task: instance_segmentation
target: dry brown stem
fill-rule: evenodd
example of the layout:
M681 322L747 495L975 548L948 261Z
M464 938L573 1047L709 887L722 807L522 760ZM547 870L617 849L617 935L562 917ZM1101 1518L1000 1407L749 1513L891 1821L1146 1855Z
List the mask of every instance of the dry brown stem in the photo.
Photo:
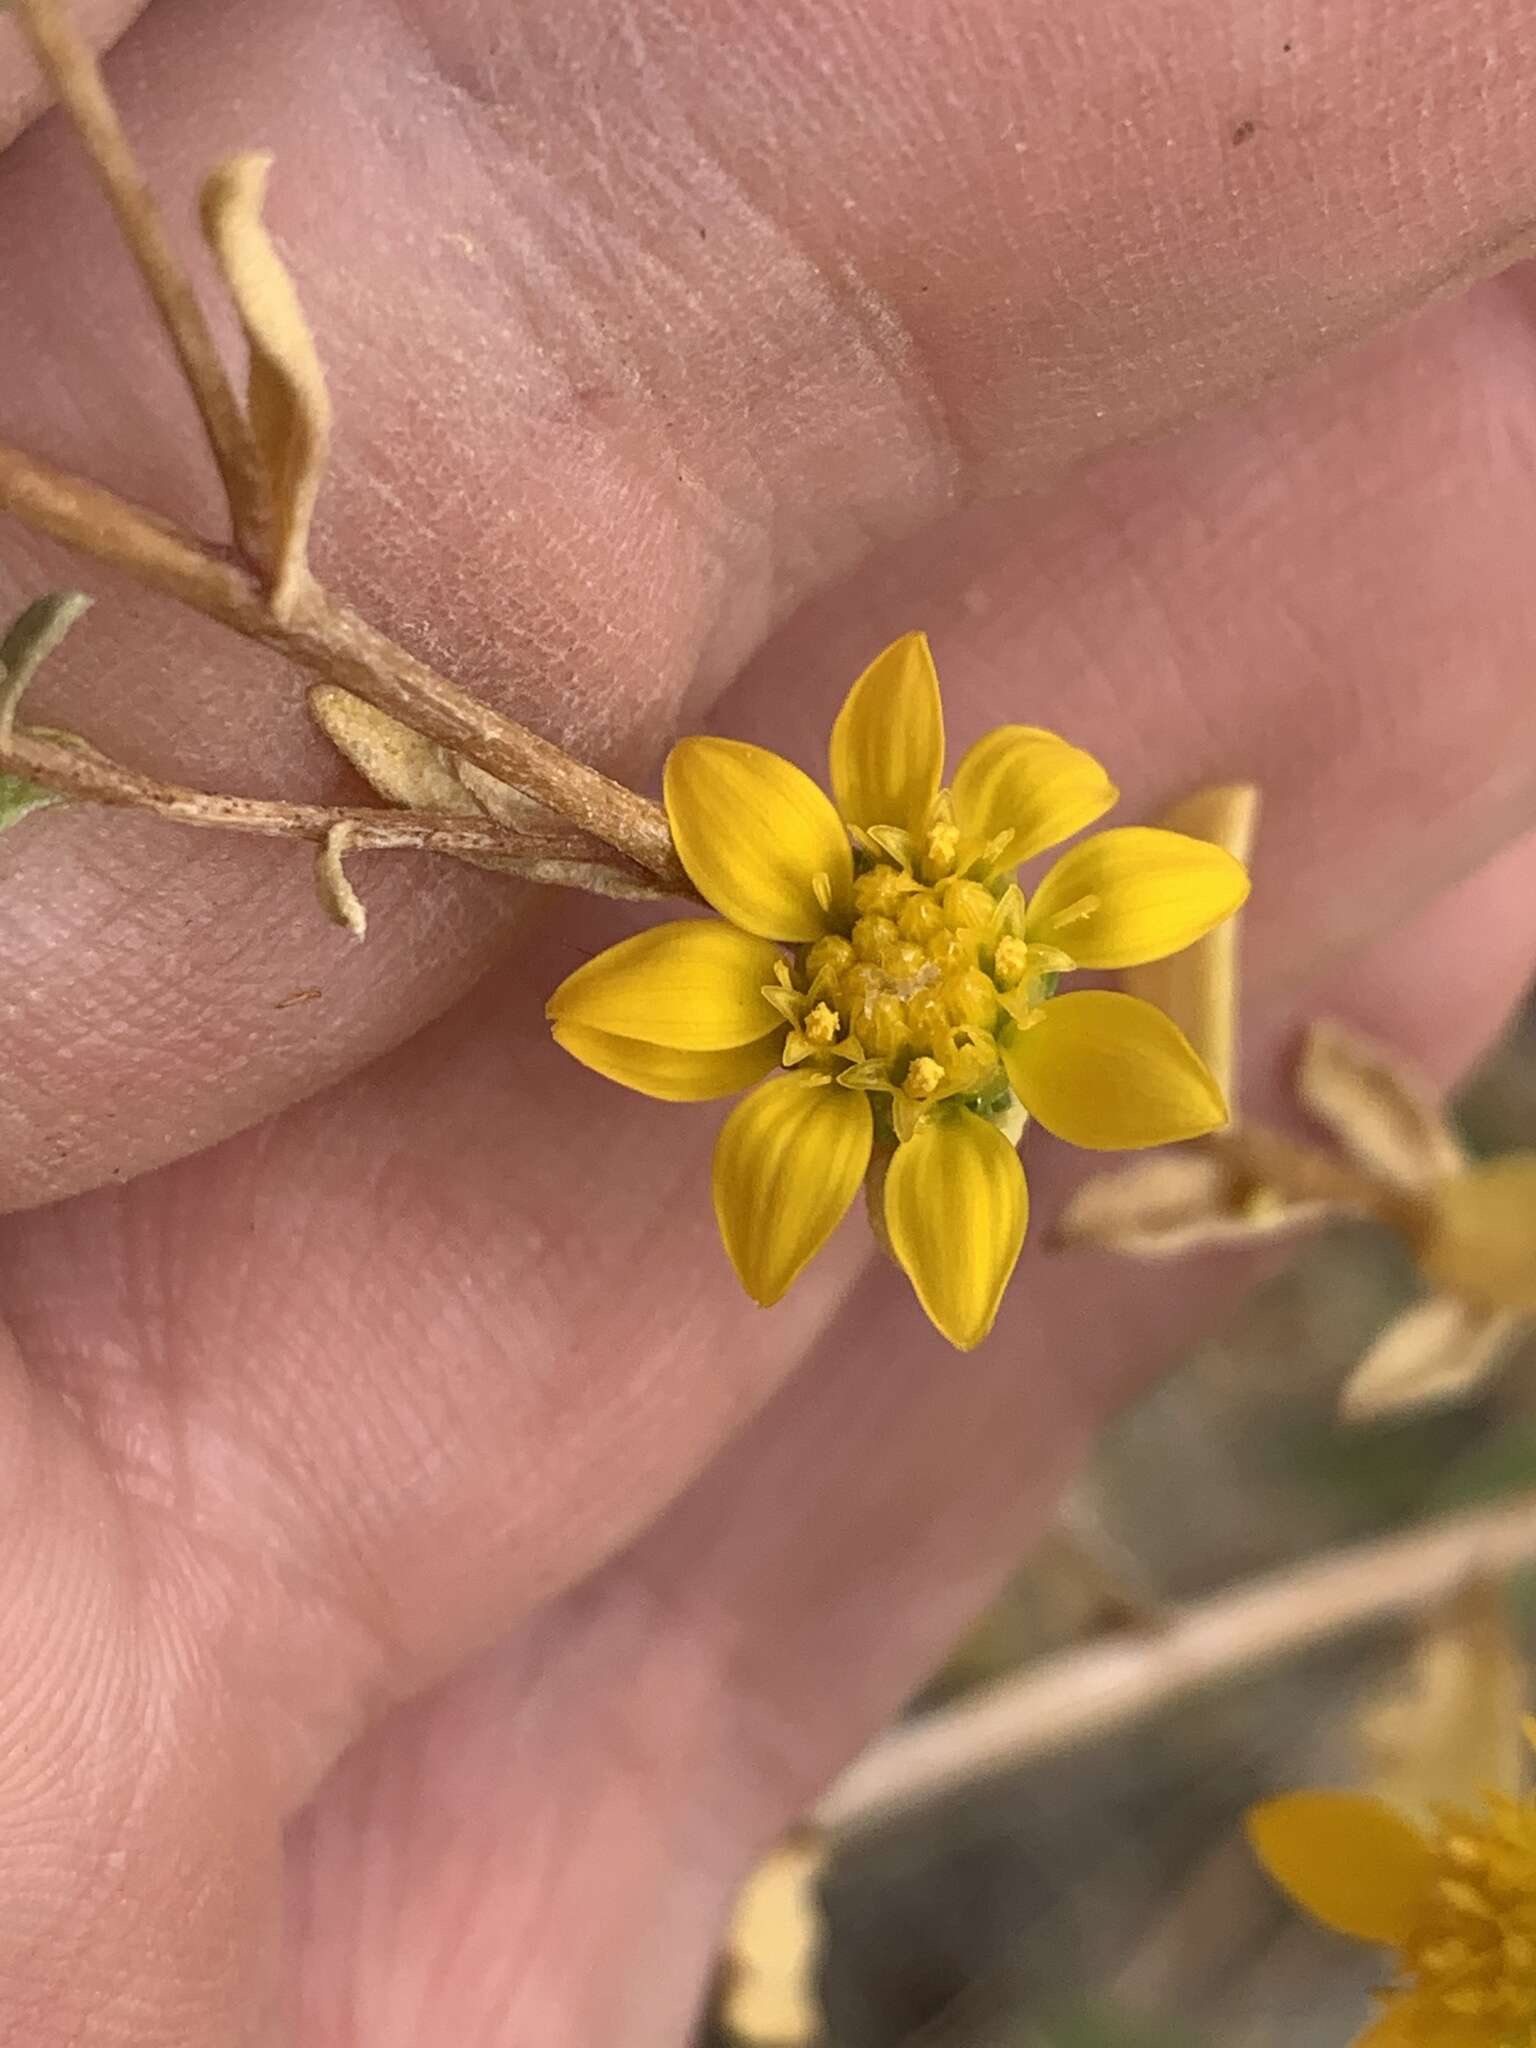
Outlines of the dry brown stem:
M274 619L259 579L218 549L96 485L89 484L16 449L0 445L0 506L51 537L117 567L254 641L269 646L309 672L355 693L530 795L621 855L620 867L635 866L653 879L653 895L692 894L673 849L664 813L654 805L460 690L313 585L287 621ZM503 830L502 846L516 845L517 835Z
M1410 1531L1341 1549L1171 1611L1162 1627L1114 1635L1065 1651L889 1734L871 1748L828 1793L816 1817L825 1827L850 1831L879 1824L919 1805L1135 1721L1215 1681L1254 1669L1374 1622L1417 1615L1477 1575L1495 1579L1536 1562L1536 1493L1526 1493L1498 1505L1443 1518Z
M18 728L0 754L0 768L82 800L142 811L185 825L324 844L339 827L345 827L347 852L401 849L437 852L475 865L541 882L568 885L619 897L647 898L665 894L652 875L580 833L533 835L512 831L488 819L376 808L334 807L211 794L161 781L128 769L85 746L64 743Z
M245 416L226 375L202 309L171 248L150 189L135 160L115 108L105 88L94 52L75 26L61 0L18 0L17 11L37 58L86 147L128 247L140 271L173 346L221 476L237 541L259 553L266 527L264 493L254 444Z
M0 508L283 655L323 681L341 686L535 800L617 855L600 859L617 876L643 870L648 894L692 896L660 808L462 691L310 582L300 557L272 581L274 506L252 425L227 379L201 308L174 255L90 48L70 20L65 0L19 0L21 18L40 61L81 137L169 335L223 479L234 532L234 551L215 546L100 488L13 448L0 448ZM198 797L193 818L183 792L142 806L204 824L241 822L234 829L290 831L287 825L253 823L245 800ZM537 833L520 856L509 853L519 835L500 830L497 863L530 874L548 864ZM371 819L369 843L414 844L406 820ZM267 806L268 819L306 815L306 806ZM116 797L97 792L98 800L140 803L123 793L135 779L125 771ZM268 297L280 263L270 256L263 274ZM295 301L287 327L303 327ZM591 866L589 846L572 867Z

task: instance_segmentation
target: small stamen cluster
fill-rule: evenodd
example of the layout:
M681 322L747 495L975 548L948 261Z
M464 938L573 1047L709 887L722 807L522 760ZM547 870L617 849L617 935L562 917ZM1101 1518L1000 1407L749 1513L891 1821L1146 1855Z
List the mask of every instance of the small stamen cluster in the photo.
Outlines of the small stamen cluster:
M1024 897L1011 878L992 884L982 878L998 849L964 844L941 801L921 845L905 833L881 827L860 836L860 857L846 929L799 948L764 993L789 1026L781 1058L784 1067L812 1067L847 1086L887 1098L894 1134L905 1140L932 1106L955 1098L994 1117L1006 1109L1010 1091L999 1048L1009 1033L1029 1027L1070 958L1052 947L1028 944L1024 936Z
M1446 2043L1520 2042L1536 2039L1536 1806L1507 1796L1493 1796L1485 1816L1457 1816L1438 1839L1436 1877L1419 1922L1403 1950L1403 1991L1443 2027Z

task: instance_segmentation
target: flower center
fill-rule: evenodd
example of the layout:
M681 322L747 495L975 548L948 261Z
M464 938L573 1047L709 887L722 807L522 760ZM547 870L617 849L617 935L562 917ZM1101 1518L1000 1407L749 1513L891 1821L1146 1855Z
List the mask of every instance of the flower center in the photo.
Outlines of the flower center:
M1428 1906L1403 1953L1405 1989L1452 2026L1446 2038L1493 2045L1511 2039L1510 2026L1536 2024L1536 1808L1506 1797L1495 1797L1483 1822L1459 1815L1439 1843L1437 1877Z
M999 1043L1027 1024L1069 959L1052 948L1028 945L1024 937L1024 901L1016 885L1006 878L992 885L953 870L962 850L954 828L936 824L920 856L873 853L854 883L852 914L844 928L799 949L780 971L780 987L766 991L790 1026L782 1055L785 1066L813 1065L844 1084L888 1097L897 1136L907 1136L930 1106L956 1097L989 1114L1001 1111L1010 1099Z

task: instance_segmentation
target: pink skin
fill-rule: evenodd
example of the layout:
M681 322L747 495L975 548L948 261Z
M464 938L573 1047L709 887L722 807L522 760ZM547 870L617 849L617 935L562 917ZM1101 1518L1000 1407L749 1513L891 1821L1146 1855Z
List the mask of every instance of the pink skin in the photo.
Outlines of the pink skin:
M273 211L314 315L341 415L317 558L327 579L466 680L629 776L650 776L669 733L707 721L817 762L841 690L872 650L914 623L934 636L957 747L999 718L1045 721L1104 753L1136 815L1211 774L1257 776L1269 798L1250 936L1249 1098L1272 1107L1299 1016L1342 1009L1454 1075L1494 1032L1527 973L1536 918L1532 283L1513 271L1372 342L1371 331L1509 261L1536 218L1529 112L1536 48L1524 0L1432 11L1401 0L1302 0L1284 14L1184 0L1050 2L435 5L159 0L110 63L150 169L181 214L199 168L235 146L278 149ZM299 853L76 813L0 838L0 1306L0 2038L63 2045L652 2048L686 2025L733 1879L890 1710L1017 1556L1097 1428L1243 1280L1240 1260L1171 1279L1033 1251L991 1344L961 1360L934 1338L855 1220L772 1316L742 1301L714 1242L705 1189L715 1113L633 1101L561 1059L540 1021L547 988L633 917L390 858L357 863L375 934L355 949L317 917ZM0 433L212 527L209 471L67 134L50 116L0 164ZM306 730L292 673L9 528L9 596L76 579L103 597L35 705L138 761L232 788L340 793L348 779ZM1080 1165L1044 1143L1029 1154L1040 1221ZM0 117L27 89L11 26L0 23Z

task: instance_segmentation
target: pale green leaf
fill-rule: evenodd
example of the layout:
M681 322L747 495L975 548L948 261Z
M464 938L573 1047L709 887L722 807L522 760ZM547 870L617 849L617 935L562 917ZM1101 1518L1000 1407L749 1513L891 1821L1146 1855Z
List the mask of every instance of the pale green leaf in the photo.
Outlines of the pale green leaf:
M78 591L49 593L25 607L0 643L0 746L8 739L22 698L41 665L93 601Z

